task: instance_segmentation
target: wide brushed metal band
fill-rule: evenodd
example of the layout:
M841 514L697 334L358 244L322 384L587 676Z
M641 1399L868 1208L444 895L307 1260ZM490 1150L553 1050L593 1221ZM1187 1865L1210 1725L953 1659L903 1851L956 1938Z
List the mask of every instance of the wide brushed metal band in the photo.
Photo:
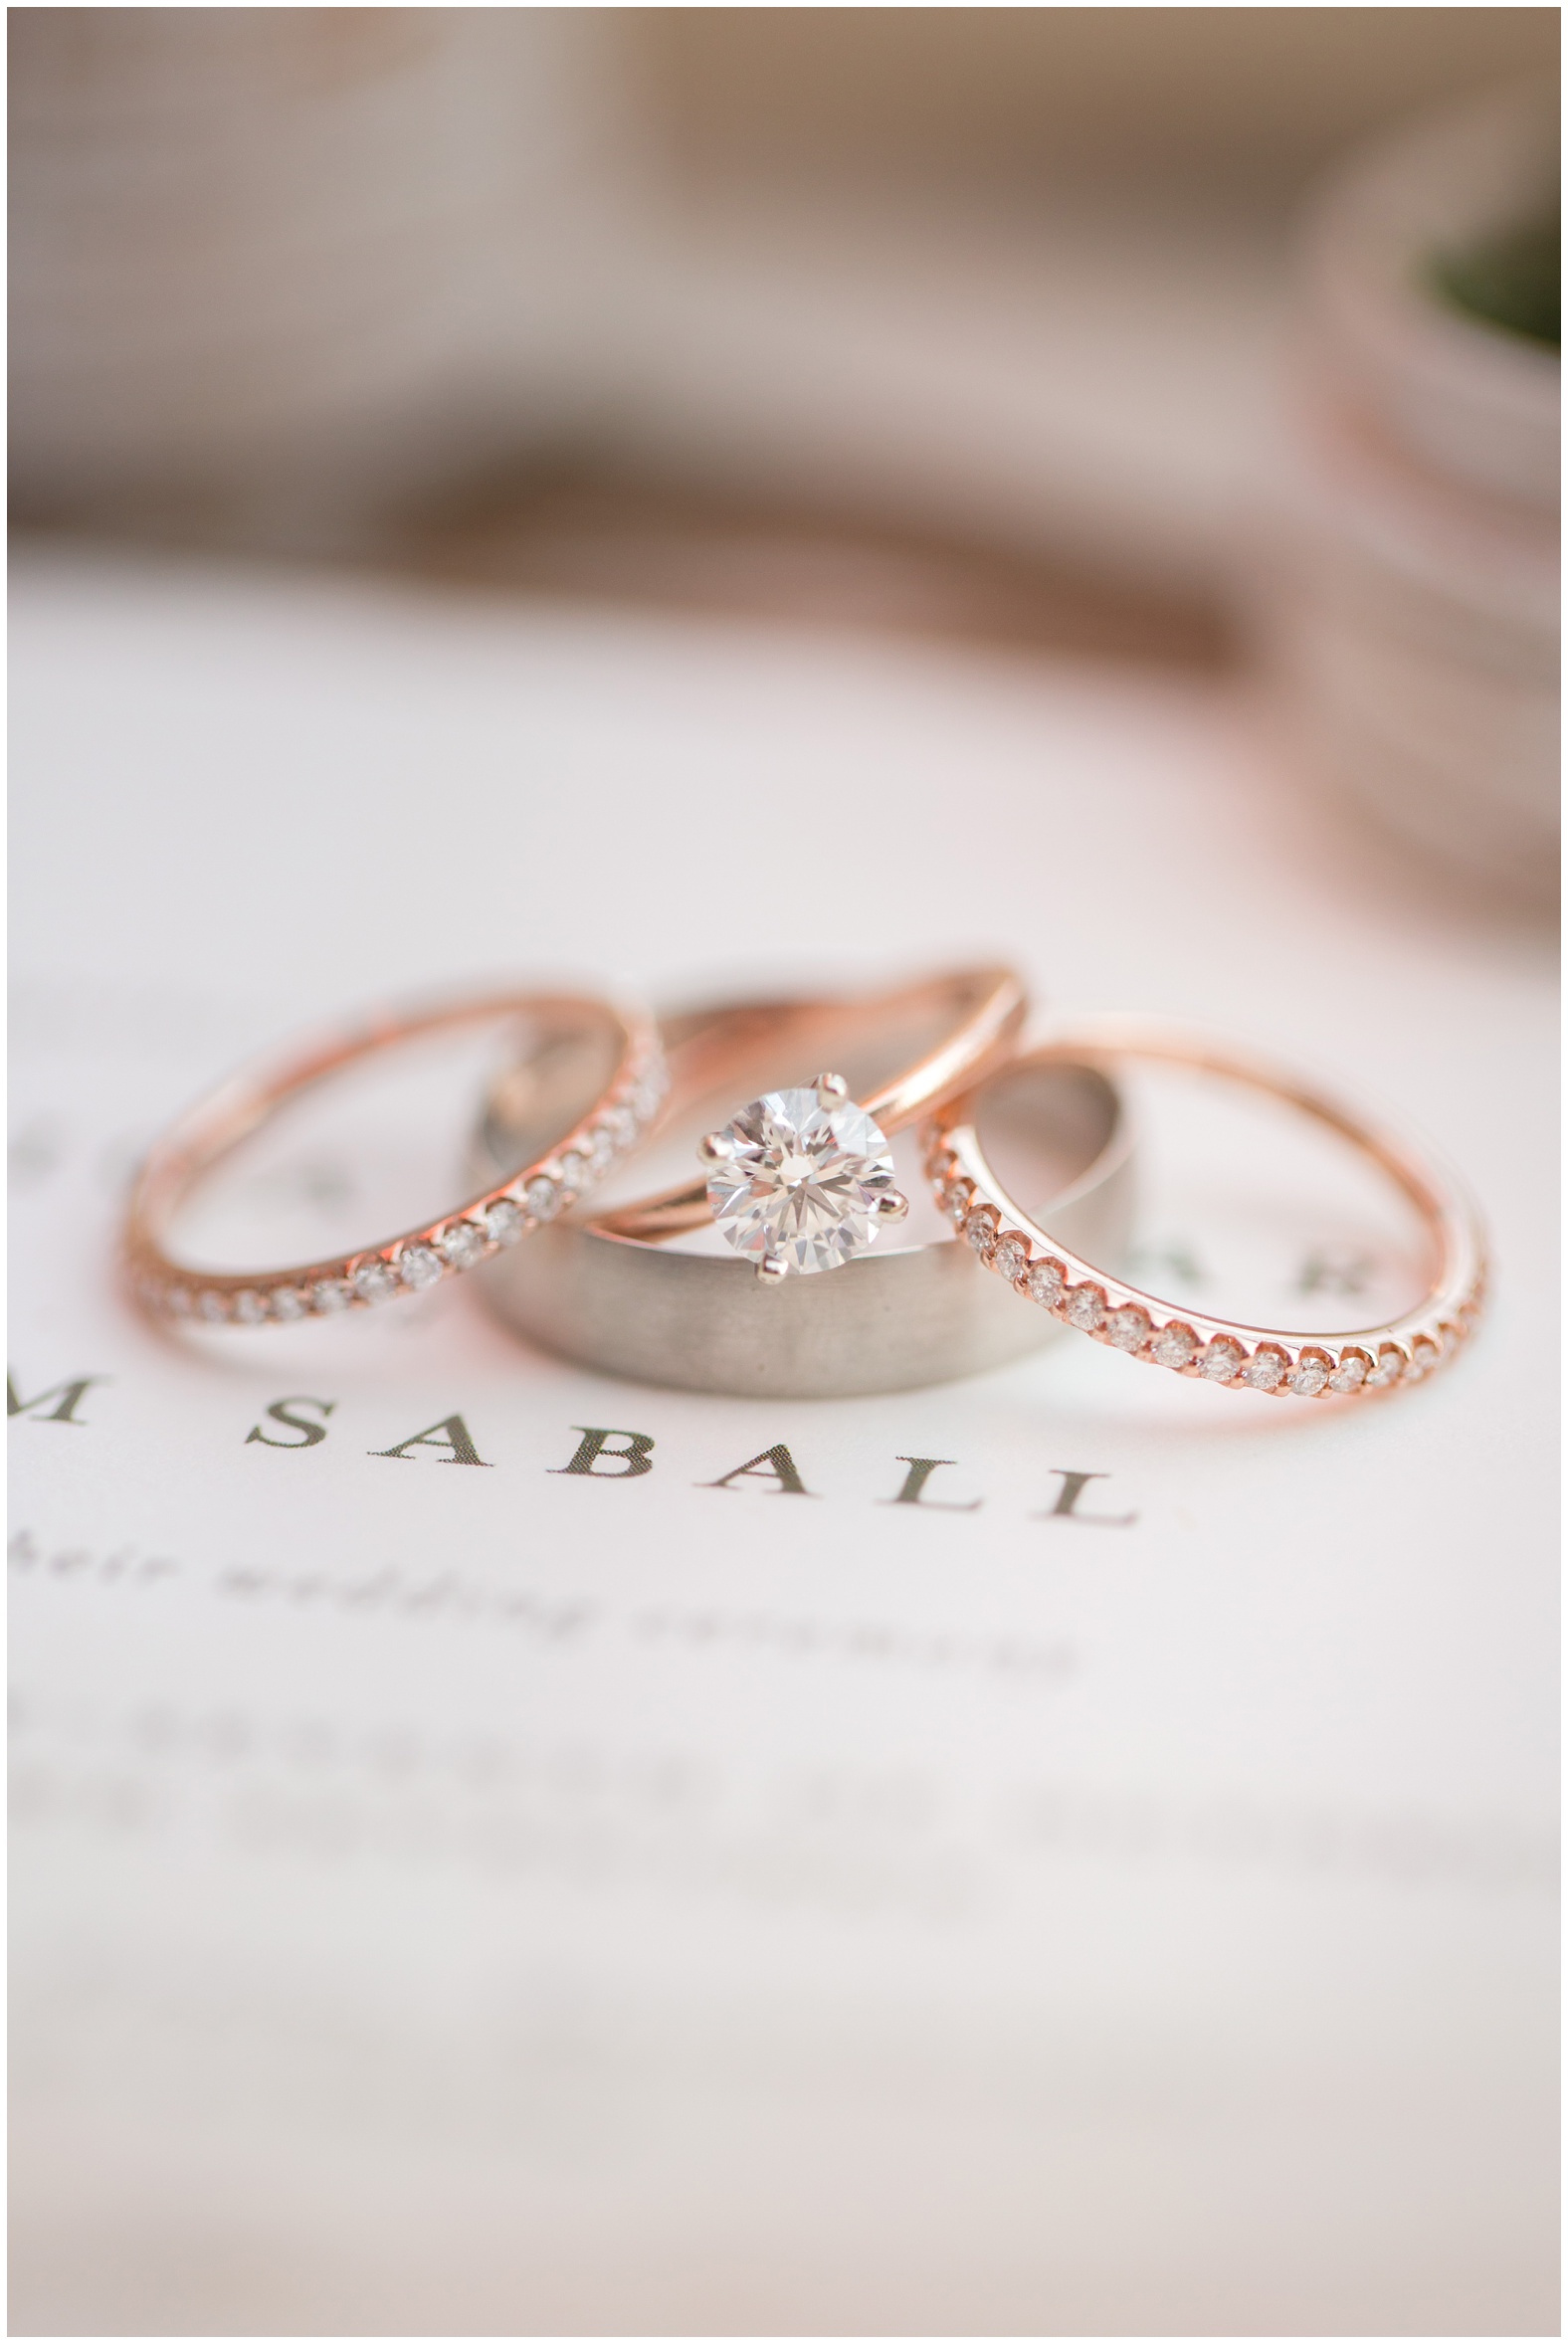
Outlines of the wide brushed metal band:
M698 1225L686 1194L565 1217L481 1272L480 1287L502 1320L542 1347L595 1370L640 1382L748 1397L839 1397L909 1389L984 1371L1032 1353L1055 1331L1046 1314L1019 1311L959 1239L878 1249L828 1274L762 1286L749 1266L732 1258L674 1251L666 1240ZM877 1042L900 1035L917 992L910 990L860 1003L779 1002L697 1013L666 1022L664 1037L673 1078L672 1116L731 1086L731 1098L810 1072L826 1025L854 1032L866 1073L856 1094L896 1094L887 1123L908 1122L937 1085L912 1068L877 1082ZM1119 1257L1131 1223L1132 1147L1118 1092L1097 1070L1060 1067L1043 1075L1036 1105L1054 1164L1068 1166L1047 1209L1054 1222ZM481 1160L518 1144L516 1126L498 1127L492 1110L482 1138ZM1005 1036L990 1030L976 1055L995 1065L1017 1026L1009 1014Z

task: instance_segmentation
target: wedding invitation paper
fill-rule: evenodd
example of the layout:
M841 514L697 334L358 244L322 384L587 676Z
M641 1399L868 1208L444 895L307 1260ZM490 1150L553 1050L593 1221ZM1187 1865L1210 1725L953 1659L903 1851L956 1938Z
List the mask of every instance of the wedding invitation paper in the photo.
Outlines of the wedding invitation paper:
M13 2326L23 2333L1550 2333L1556 2322L1553 975L1528 933L1434 903L1285 787L1242 695L1214 683L170 565L31 558L16 582L12 1238ZM971 956L1014 958L1054 1009L1137 1008L1210 1021L1342 1078L1435 1141L1482 1201L1496 1260L1488 1314L1453 1369L1385 1402L1301 1405L1180 1381L1069 1334L1005 1371L882 1398L766 1402L614 1382L523 1348L468 1279L340 1322L175 1339L140 1322L114 1283L114 1226L129 1165L166 1118L256 1048L374 1000L503 976L692 994L883 980ZM1233 1102L1147 1100L1137 1241L1143 1276L1179 1298L1235 1289L1279 1323L1351 1324L1413 1272L1396 1220L1303 1142L1256 1196ZM302 1231L352 1203L359 1171L334 1144L281 1152L260 1202Z

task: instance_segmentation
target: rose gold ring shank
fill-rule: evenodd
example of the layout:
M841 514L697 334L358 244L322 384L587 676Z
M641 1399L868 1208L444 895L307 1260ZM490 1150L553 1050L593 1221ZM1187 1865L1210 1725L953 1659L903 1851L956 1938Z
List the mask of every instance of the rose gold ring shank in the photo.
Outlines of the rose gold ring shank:
M1485 1278L1484 1241L1477 1215L1456 1181L1405 1140L1290 1070L1199 1030L1108 1017L1054 1030L1048 1041L1013 1063L1009 1073L1065 1061L1097 1066L1108 1074L1127 1060L1186 1066L1279 1097L1347 1139L1377 1164L1416 1209L1430 1243L1431 1264L1426 1294L1417 1306L1389 1323L1324 1334L1260 1327L1175 1306L1078 1258L1018 1210L997 1180L977 1139L974 1115L982 1084L940 1107L924 1132L927 1170L940 1204L982 1261L1022 1296L1104 1344L1186 1376L1281 1396L1358 1395L1420 1380L1453 1355L1470 1332L1481 1305Z
M668 1087L658 1028L646 1014L586 996L519 992L390 1010L309 1043L233 1077L186 1114L154 1145L135 1176L123 1230L123 1266L132 1292L143 1308L166 1320L255 1325L339 1313L417 1291L477 1265L577 1201L657 1122ZM490 1022L515 1022L537 1045L598 1041L611 1070L597 1097L539 1158L436 1219L370 1246L286 1269L217 1272L182 1265L167 1248L167 1232L182 1203L239 1145L297 1095L364 1058L415 1039Z

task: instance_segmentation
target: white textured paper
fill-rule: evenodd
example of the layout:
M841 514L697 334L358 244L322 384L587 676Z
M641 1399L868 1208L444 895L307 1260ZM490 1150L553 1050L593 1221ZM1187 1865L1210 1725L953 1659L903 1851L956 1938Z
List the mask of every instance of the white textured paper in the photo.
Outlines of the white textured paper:
M1552 977L1530 937L1442 912L1280 792L1248 709L1220 686L940 652L171 568L31 560L16 584L12 1658L17 1709L13 2326L21 2332L1538 2333L1554 2328ZM608 978L671 998L722 980L880 979L974 951L1015 955L1054 1006L1199 1016L1340 1074L1443 1145L1484 1202L1498 1267L1485 1329L1452 1372L1383 1406L1303 1407L1182 1383L1075 1338L993 1377L879 1400L755 1403L621 1385L556 1365L502 1335L462 1282L381 1314L183 1349L139 1326L110 1286L112 1223L126 1164L163 1118L241 1056L324 1012L471 976ZM1303 1178L1299 1218L1249 1225L1216 1145L1212 1178L1145 1177L1144 1245L1285 1290L1316 1244L1338 1276L1358 1226ZM583 1425L652 1438L647 1474L566 1474ZM809 1495L725 1473L783 1443ZM458 1414L486 1469L435 1444L375 1455ZM921 1508L890 1505L911 1457L944 1458ZM328 1437L298 1440L267 1408L294 1395Z

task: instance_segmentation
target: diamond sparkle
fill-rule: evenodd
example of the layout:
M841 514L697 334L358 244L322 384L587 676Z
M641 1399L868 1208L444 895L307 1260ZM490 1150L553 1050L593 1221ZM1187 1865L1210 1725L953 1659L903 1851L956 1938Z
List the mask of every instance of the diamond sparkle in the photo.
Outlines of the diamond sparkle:
M515 1243L522 1233L525 1216L520 1207L511 1199L501 1198L490 1205L483 1216L486 1229L491 1242L500 1247L507 1247Z
M1172 1322L1159 1330L1153 1338L1150 1347L1151 1356L1158 1364L1175 1371L1183 1370L1192 1360L1200 1348L1195 1331L1180 1322Z
M992 1259L992 1267L1010 1283L1015 1283L1025 1270L1028 1261L1027 1247L1022 1239L1015 1235L1008 1235L997 1244Z
M742 1109L720 1135L721 1154L709 1163L707 1195L713 1218L728 1244L745 1259L778 1272L810 1273L839 1268L877 1241L884 1200L896 1197L889 1143L878 1125L852 1100L826 1097L814 1086L768 1092Z
M437 1239L438 1249L451 1267L460 1270L469 1267L484 1253L488 1242L486 1232L474 1222L464 1219L448 1225Z
M1106 1313L1105 1296L1099 1288L1085 1284L1069 1290L1065 1306L1065 1315L1071 1324L1085 1332L1095 1332L1103 1325Z
M1111 1344L1130 1353L1136 1353L1148 1338L1150 1331L1150 1322L1145 1312L1135 1304L1114 1309L1107 1318L1105 1330Z
M997 1217L990 1208L981 1208L970 1214L965 1231L970 1248L982 1259L989 1259L996 1243Z
M437 1281L443 1273L442 1261L434 1249L427 1246L412 1246L404 1249L399 1256L396 1267L404 1284L417 1291Z
M524 1195L528 1212L539 1222L547 1222L555 1216L560 1206L560 1195L555 1183L546 1175L538 1175L526 1183Z
M1062 1297L1065 1281L1061 1265L1049 1260L1033 1264L1028 1275L1028 1288L1033 1299L1043 1307L1054 1308Z

